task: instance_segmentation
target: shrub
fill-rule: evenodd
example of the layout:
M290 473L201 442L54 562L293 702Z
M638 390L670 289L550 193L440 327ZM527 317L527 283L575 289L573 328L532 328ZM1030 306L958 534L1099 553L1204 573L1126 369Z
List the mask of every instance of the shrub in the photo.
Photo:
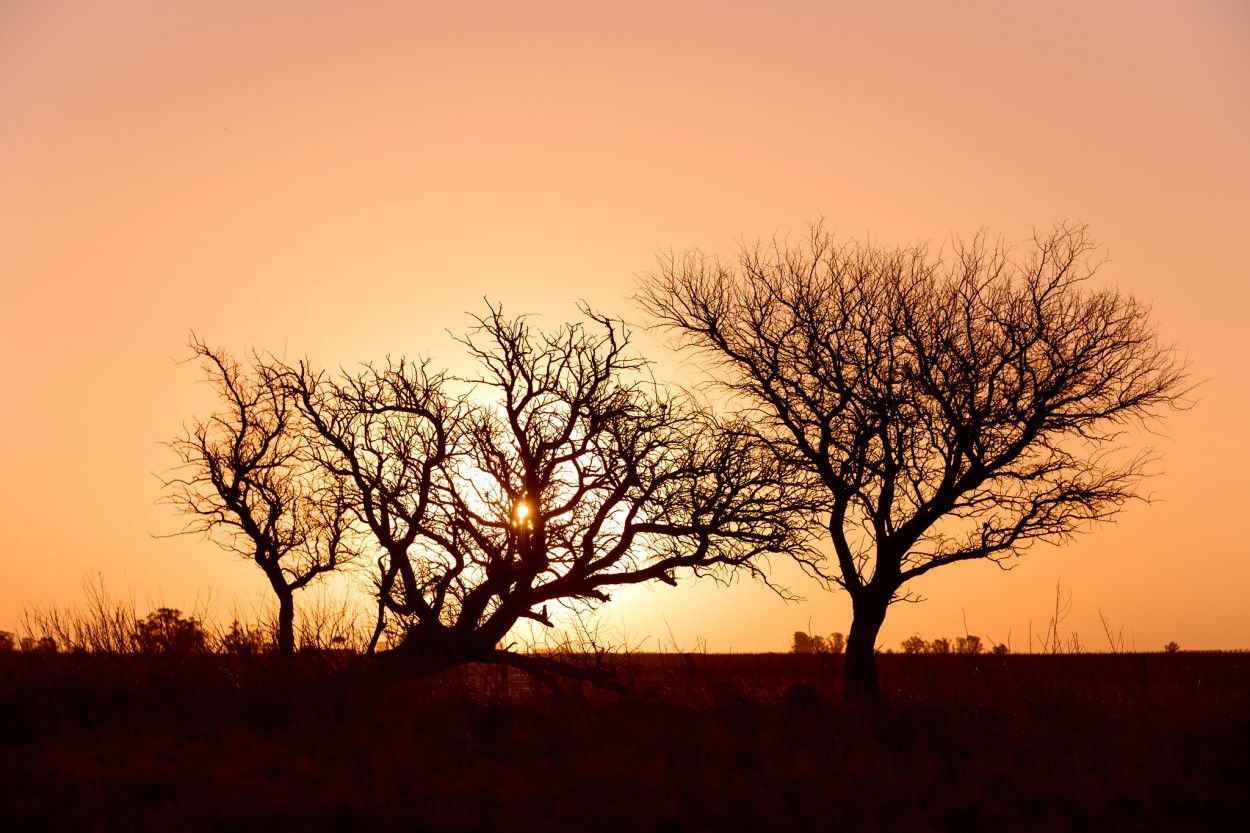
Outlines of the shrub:
M813 635L798 630L794 634L791 651L799 654L815 653L841 654L845 651L846 639L842 633L836 631L827 638Z
M13 633L6 631L0 631L0 653L5 653L15 651L15 639Z
M918 633L903 641L900 645L901 651L906 654L918 654L927 652L929 648L928 644Z
M228 654L240 656L250 656L265 652L270 647L271 642L261 627L241 625L236 618L231 623L230 628L221 639L221 649Z
M1170 653L1175 653L1179 652L1180 648L1177 642L1171 641L1166 644L1164 648L1165 652Z
M818 653L822 652L824 639L822 637L814 636L802 631L796 631L793 636L792 649L792 653L803 654Z
M973 635L962 636L957 638L955 647L956 653L970 655L979 654L983 651L983 647L980 637Z
M148 653L175 653L186 654L203 652L206 648L206 636L199 620L184 618L178 609L160 608L137 624L137 641L141 652Z
M25 652L30 652L53 653L57 652L57 645L55 640L49 636L45 636L37 638L31 636L21 638L20 643L21 650Z

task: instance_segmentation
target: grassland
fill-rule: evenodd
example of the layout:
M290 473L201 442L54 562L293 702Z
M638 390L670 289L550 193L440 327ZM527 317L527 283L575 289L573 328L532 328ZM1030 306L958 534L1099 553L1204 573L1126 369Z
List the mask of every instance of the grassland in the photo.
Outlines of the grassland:
M929 656L881 655L886 703L843 704L840 657L812 655L631 655L620 659L619 676L632 693L623 697L571 682L552 689L506 668L472 667L413 681L343 653L303 654L285 665L260 657L0 653L0 830L23 830L631 830L1250 830L1250 654Z

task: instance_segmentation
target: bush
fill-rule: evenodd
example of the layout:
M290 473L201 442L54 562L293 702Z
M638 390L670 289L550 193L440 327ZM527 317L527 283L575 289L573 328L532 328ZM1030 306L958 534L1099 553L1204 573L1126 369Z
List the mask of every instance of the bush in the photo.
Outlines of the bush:
M978 636L970 635L962 637L958 637L956 641L956 653L968 655L981 654L983 647L981 640Z
M899 644L901 652L907 654L947 654L952 653L952 642L946 638L937 638L930 642L926 642L919 634L915 634ZM984 646L980 637L969 635L956 638L953 648L954 653L969 655L975 655L983 652ZM1004 654L1008 652L1006 645L995 645L992 651L997 654Z
M6 631L0 631L0 653L5 653L15 651L15 639L13 633Z
M57 642L50 636L45 636L37 638L32 636L24 637L20 640L20 648L24 652L57 653Z
M137 624L137 640L141 653L177 653L181 654L200 653L206 651L206 636L199 620L184 618L178 609L160 608Z
M925 653L929 651L930 646L918 633L901 642L900 647L901 651L906 654L916 654Z
M253 656L267 651L271 646L271 641L262 628L254 626L250 627L240 624L237 618L231 622L229 631L221 639L221 648L225 653L238 656Z
M1164 648L1165 652L1170 653L1176 653L1180 651L1180 646L1175 641L1171 641L1166 644Z
M839 632L835 632L827 638L813 635L800 631L794 632L791 652L802 654L819 653L840 654L844 652L846 641L845 636Z

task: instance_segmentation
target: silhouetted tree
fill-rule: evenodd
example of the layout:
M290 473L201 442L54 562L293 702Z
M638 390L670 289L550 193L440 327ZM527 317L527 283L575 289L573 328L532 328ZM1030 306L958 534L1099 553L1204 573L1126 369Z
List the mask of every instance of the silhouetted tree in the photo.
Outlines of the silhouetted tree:
M906 654L919 654L928 652L930 647L928 643L917 633L903 641L900 645L900 650Z
M476 378L457 380L405 359L334 376L302 364L285 368L283 379L319 437L318 454L327 471L347 485L355 511L378 549L379 632L385 616L400 624L399 655L428 670L483 659L535 668L541 661L497 647L522 618L552 626L551 606L590 608L609 600L609 589L651 581L675 584L680 572L726 577L739 570L760 573L753 560L768 552L802 553L804 535L794 477L745 424L717 420L687 397L668 393L646 375L646 363L628 352L628 335L619 322L583 310L588 320L543 332L492 307L461 341L481 370Z
M351 540L351 510L336 479L325 477L313 453L314 434L303 420L286 390L259 360L248 367L193 337L190 345L224 408L206 419L195 421L169 445L182 460L182 475L165 481L165 500L192 518L183 533L202 533L223 547L259 565L279 602L277 648L282 656L294 653L294 593L355 556Z
M271 644L265 633L261 628L242 625L238 620L233 619L229 629L221 639L221 649L226 653L238 656L253 656L264 652Z
M979 236L944 261L922 246L894 247L837 243L817 225L802 245L743 245L729 262L696 251L664 258L642 284L640 303L708 359L722 382L779 455L817 475L821 485L808 499L825 516L837 566L830 578L850 593L854 614L847 649L847 697L874 696L880 693L873 647L890 602L907 597L904 584L938 567L972 559L1006 560L1037 541L1061 542L1093 522L1105 521L1133 496L1150 460L1145 452L1127 459L1114 453L1126 426L1180 405L1188 390L1184 367L1174 348L1159 341L1148 306L1113 288L1091 287L1093 244L1082 226L1060 226L1020 256Z
M201 653L206 650L206 636L200 622L196 619L183 617L178 609L160 608L137 623L136 640L139 650L145 653L173 653L182 654Z
M16 641L13 633L6 631L0 630L0 653L6 653L13 652L16 647Z
M792 653L818 653L841 654L845 648L845 635L836 632L827 637L817 636L797 630L794 634L791 649Z
M824 648L824 639L818 636L814 636L806 632L800 631L796 631L793 636L791 652L799 654L822 653Z
M956 638L955 652L959 654L980 654L983 650L983 646L980 637L973 635L967 635L965 636Z
M57 642L52 637L46 636L40 637L28 636L20 638L20 648L23 652L56 653L58 650Z

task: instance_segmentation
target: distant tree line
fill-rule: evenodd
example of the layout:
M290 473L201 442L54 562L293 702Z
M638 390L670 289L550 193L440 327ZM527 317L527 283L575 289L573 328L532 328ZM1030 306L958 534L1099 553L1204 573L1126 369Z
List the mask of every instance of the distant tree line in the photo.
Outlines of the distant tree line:
M953 640L940 637L926 642L920 635L916 634L903 641L900 645L901 652L908 654L948 654L952 653L969 655L982 654L985 650L981 637L974 635L968 635L957 637ZM1010 650L1006 644L998 643L991 646L990 653L997 654L1008 654Z

